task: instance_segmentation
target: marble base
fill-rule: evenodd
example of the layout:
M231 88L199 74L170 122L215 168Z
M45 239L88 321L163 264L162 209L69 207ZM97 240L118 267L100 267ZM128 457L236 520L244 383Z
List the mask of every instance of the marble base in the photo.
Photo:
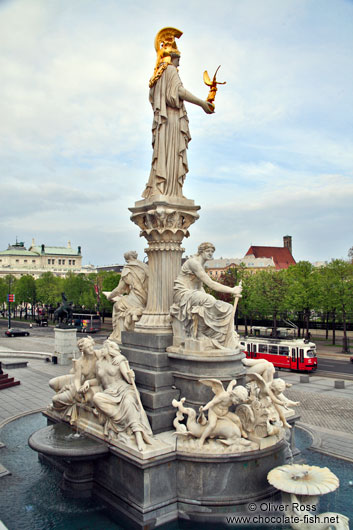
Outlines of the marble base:
M285 463L286 443L282 441L266 449L252 451L240 454L188 454L173 448L167 453L144 459L139 458L117 446L108 444L108 453L89 462L89 469L83 469L84 493L91 491L92 495L105 502L121 526L127 525L142 529L147 527L151 529L176 520L196 521L220 525L226 522L226 515L246 513L247 505L252 502L273 500L277 492L267 481L267 473L275 467ZM82 491L83 485L70 471L72 464L68 459L49 458L49 462L64 473L64 487L74 495L76 490ZM171 446L172 433L166 432L157 436L159 441Z
M180 353L179 348L168 347L168 356L174 380L174 384L180 391L180 397L186 397L185 406L191 406L198 409L200 405L205 405L213 396L212 390L198 381L201 379L220 379L225 387L233 379L237 380L238 384L244 384L245 376L245 369L241 361L246 355L240 350L208 350L205 352L196 352L191 353L187 352Z
M141 396L141 400L147 415L154 434L172 429L172 423L175 416L175 410L172 404L172 399L179 399L180 393L175 385L166 348L172 344L172 334L156 334L123 331L122 334L122 343L120 346L121 351L127 358L131 367L135 371L136 383Z
M71 365L72 361L75 357L78 352L77 345L77 333L76 329L72 329L54 328L55 348L55 352L54 354L57 358L57 364L62 365Z
M82 432L108 444L113 447L119 448L123 453L128 454L140 460L145 460L173 451L175 446L175 442L167 443L157 438L152 440L152 444L145 444L145 451L139 451L133 436L126 436L121 439L109 438L104 434L103 427L95 416L94 416L90 407L83 404L76 407L78 416L72 427L78 433ZM63 422L61 415L53 409L48 408L44 413L47 418L54 422ZM69 424L68 420L66 423Z

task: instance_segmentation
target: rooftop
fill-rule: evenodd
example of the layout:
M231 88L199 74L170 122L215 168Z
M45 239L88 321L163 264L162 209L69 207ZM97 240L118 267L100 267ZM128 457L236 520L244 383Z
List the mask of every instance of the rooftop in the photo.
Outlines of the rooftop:
M253 256L256 258L272 258L275 264L276 269L287 269L289 266L297 264L293 257L290 251L287 247L277 247L259 246L255 246L251 245L245 256Z
M31 245L30 250L37 254L52 255L66 255L79 256L80 254L78 251L68 247L64 247L48 246L44 245L44 252L42 252L42 250L41 246L32 246Z

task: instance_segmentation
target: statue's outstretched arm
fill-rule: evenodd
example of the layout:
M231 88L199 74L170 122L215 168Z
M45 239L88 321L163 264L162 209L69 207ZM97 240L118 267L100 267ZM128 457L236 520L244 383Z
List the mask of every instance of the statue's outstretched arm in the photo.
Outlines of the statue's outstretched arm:
M234 287L230 287L214 281L209 276L201 266L197 267L197 270L192 270L198 278L205 284L210 288L218 292L228 293L233 294L241 294L241 287L238 286Z
M129 288L128 286L123 279L120 279L120 281L116 288L113 290L107 298L109 299L107 300L111 300L115 297L119 295L127 294L129 292Z
M214 113L214 107L212 104L205 100L198 98L188 91L182 86L180 86L179 89L179 97L183 100L199 106L203 109L205 113L210 114Z

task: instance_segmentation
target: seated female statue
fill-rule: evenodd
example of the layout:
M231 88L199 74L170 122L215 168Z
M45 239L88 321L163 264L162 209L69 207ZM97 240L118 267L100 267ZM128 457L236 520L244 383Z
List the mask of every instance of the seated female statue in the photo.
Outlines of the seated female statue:
M173 304L170 309L173 324L174 336L181 345L188 338L205 342L207 349L225 348L234 349L238 346L239 340L234 328L234 310L231 304L217 299L204 291L203 284L216 291L233 294L237 297L241 297L241 286L231 287L218 283L211 279L205 270L205 264L207 260L212 259L215 248L212 243L202 243L198 248L198 253L185 261L174 284L174 291ZM174 342L174 346L179 344Z

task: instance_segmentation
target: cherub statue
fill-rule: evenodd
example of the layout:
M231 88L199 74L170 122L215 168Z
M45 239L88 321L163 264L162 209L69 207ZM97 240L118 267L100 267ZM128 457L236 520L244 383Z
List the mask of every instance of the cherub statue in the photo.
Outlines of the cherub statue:
M242 362L247 368L247 379L256 383L256 385L252 385L252 390L249 392L252 400L257 399L265 404L266 402L276 410L281 421L284 427L291 428L291 427L286 420L285 411L289 411L289 406L295 406L299 405L299 402L295 402L290 400L283 395L283 391L287 388L291 386L281 379L275 379L273 378L275 371L274 365L270 362L264 359L243 359Z
M203 385L210 386L215 394L215 397L203 407L199 409L199 417L193 408L184 407L185 397L179 401L173 400L172 405L178 409L176 417L173 423L176 430L177 434L190 436L199 439L198 446L202 447L208 438L217 440L223 444L230 446L234 444L246 446L250 446L251 442L242 438L247 436L237 415L229 410L232 405L236 405L248 400L248 393L245 387L241 386L236 387L236 380L231 381L225 391L221 381L215 379L199 380ZM184 418L184 414L187 416L186 425L180 423ZM208 420L203 412L208 411Z
M239 427L242 436L247 438L247 435L243 429L239 417L228 409L233 405L237 405L248 400L248 393L245 387L241 386L236 387L237 383L236 380L232 380L228 385L227 390L225 390L221 381L216 379L210 379L206 380L200 380L201 383L212 388L215 397L204 406L199 408L200 415L201 414L208 410L208 423L200 439L200 446L202 446L207 438L211 436L219 419L227 419Z

